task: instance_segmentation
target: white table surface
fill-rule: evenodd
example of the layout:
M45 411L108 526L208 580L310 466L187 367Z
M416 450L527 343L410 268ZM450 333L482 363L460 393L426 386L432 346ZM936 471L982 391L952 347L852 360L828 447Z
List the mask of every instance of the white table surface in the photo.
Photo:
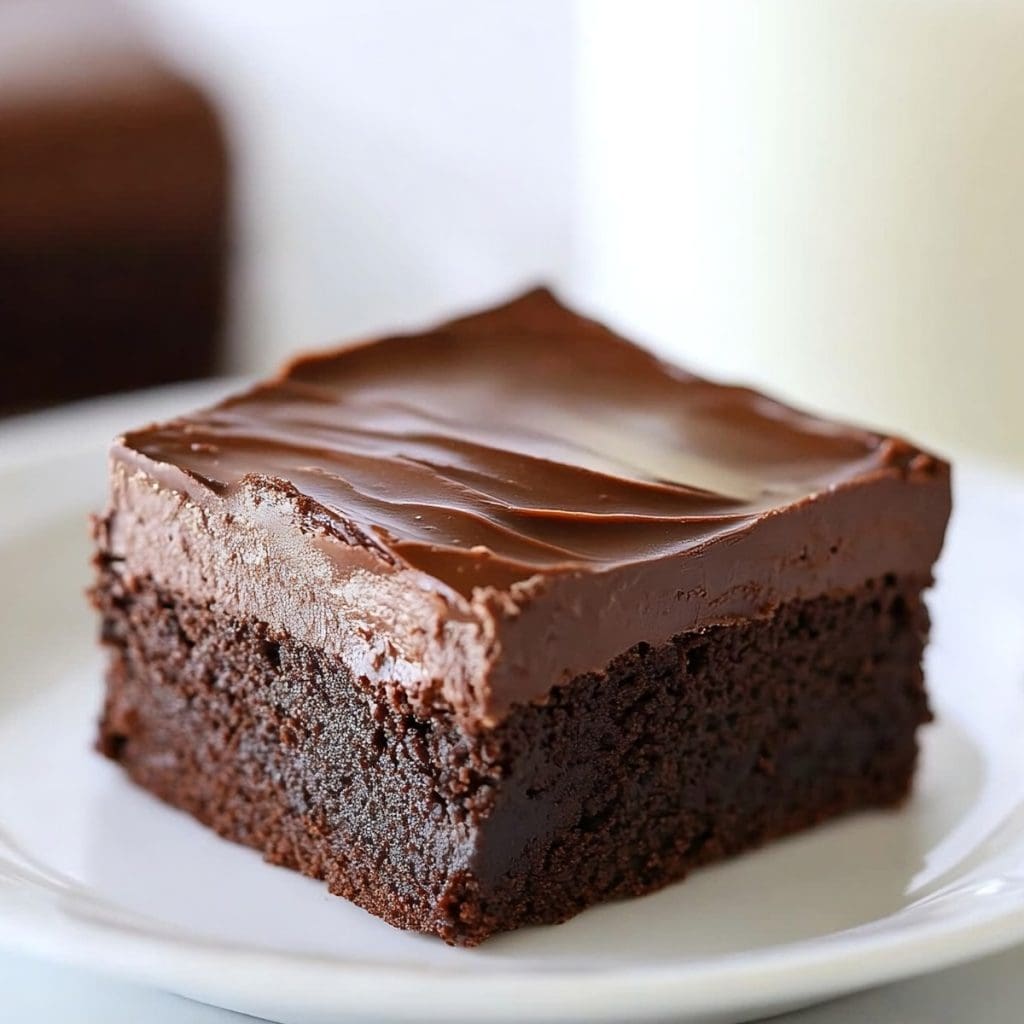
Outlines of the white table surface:
M1024 1003L1024 946L1004 954L909 982L901 983L775 1019L776 1024L865 1024L1019 1024ZM188 1001L165 993L18 956L0 955L0 1020L21 1024L139 1024L225 1024L253 1019Z

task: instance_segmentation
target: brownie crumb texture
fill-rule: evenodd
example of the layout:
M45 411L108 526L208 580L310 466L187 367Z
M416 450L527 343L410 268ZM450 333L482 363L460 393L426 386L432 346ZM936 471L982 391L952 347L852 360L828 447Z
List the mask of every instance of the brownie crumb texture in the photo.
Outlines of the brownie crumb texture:
M125 578L103 565L94 595L111 655L98 747L148 790L229 838L260 850L267 861L302 871L395 926L437 934L450 943L474 945L499 931L565 920L595 902L643 894L680 879L693 869L849 811L897 804L908 794L917 754L916 730L929 716L920 663L929 624L921 593L929 580L891 577L868 581L856 591L783 604L771 617L687 632L658 647L640 643L597 673L579 676L540 703L517 707L496 729L469 734L443 711L423 720L405 703L400 690L355 677L342 662L266 627L163 592L148 578Z

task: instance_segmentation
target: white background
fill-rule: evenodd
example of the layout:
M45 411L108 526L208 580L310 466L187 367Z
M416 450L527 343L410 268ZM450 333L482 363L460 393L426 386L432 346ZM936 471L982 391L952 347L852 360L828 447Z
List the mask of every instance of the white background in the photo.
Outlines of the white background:
M336 0L135 0L153 15L161 40L213 88L230 118L240 177L239 224L242 248L234 342L235 366L263 371L295 348L430 319L544 279L668 353L712 373L753 381L802 403L908 433L955 451L965 446L1024 465L1024 4L1017 0Z

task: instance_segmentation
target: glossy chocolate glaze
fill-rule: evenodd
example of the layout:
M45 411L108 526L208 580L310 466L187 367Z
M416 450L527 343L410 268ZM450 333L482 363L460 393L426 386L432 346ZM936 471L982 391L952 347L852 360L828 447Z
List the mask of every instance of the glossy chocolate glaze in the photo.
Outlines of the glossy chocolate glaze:
M492 725L515 703L536 699L579 672L598 670L636 642L660 642L684 630L772 611L781 601L853 586L886 572L929 578L949 513L949 466L905 442L805 415L748 389L722 386L685 373L561 306L549 292L535 290L508 304L419 335L375 341L298 359L272 380L204 411L129 434L116 445L114 498L104 534L111 557L222 602L354 656L350 645L332 634L369 631L359 663L371 674L390 673L425 704L450 706L468 726ZM265 588L290 584L274 575L284 561L293 564L294 603L259 596L261 563ZM157 519L170 544L165 557L138 542ZM206 558L209 570L197 575L167 560ZM177 494L161 511L147 493ZM334 617L310 606L342 603ZM196 554L209 541L218 551Z

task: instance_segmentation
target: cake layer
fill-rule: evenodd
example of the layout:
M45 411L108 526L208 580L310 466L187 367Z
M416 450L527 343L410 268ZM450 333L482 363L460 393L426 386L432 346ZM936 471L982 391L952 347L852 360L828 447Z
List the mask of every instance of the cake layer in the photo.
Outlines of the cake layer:
M636 643L663 644L679 632L771 615L780 604L847 590L887 573L929 579L949 513L949 466L903 441L813 418L746 389L719 386L668 365L537 291L500 308L415 336L391 338L297 361L274 380L207 410L128 434L113 449L111 506L97 533L101 552L123 571L239 618L259 620L299 641L338 656L373 684L398 687L418 713L448 709L469 730L493 729L516 706L545 699L551 688L604 666Z
M788 602L756 620L683 632L664 644L639 644L610 661L602 673L583 675L554 690L545 703L519 706L482 735L465 732L452 712L421 715L401 688L373 682L347 664L343 656L298 641L260 621L241 619L103 563L95 596L112 656L99 744L135 781L233 840L255 847L270 861L301 870L393 924L469 945L521 924L561 921L596 901L645 893L680 878L690 869L844 812L899 802L908 791L917 751L915 730L928 716L920 666L928 619L919 595L928 578L882 576L841 593Z

